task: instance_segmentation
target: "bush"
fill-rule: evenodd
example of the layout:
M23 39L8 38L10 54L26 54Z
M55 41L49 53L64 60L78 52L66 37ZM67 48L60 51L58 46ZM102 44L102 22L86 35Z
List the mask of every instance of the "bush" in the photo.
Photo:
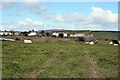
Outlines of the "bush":
M80 41L84 42L84 40L85 42L84 37L78 37L78 41Z

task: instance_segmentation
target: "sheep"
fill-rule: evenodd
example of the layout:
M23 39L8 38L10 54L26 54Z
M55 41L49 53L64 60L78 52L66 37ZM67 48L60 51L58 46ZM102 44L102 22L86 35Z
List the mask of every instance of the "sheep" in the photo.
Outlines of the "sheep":
M118 46L118 44L114 44L114 46Z
M89 42L86 42L86 44L89 44Z
M91 45L96 44L92 41L88 43Z
M98 40L95 40L94 43L98 43Z
M113 44L112 40L110 43L111 44Z
M30 40L25 39L24 42L25 43L32 43L32 41Z

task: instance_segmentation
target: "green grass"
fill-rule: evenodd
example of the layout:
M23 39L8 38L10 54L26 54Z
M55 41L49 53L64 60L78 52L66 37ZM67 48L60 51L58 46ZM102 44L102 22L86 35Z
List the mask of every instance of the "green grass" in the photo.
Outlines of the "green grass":
M118 73L117 69L118 51L118 47L114 47L113 45L109 45L109 42L105 41L98 41L100 42L94 45L89 45L81 43L74 41L74 39L60 38L50 38L49 41L51 42L45 42L45 38L35 37L22 37L21 36L22 40L26 38L30 38L34 41L33 42L32 44L26 44L22 42L24 41L18 42L12 42L4 41L2 42L2 46L3 66L2 64L3 68L2 74L3 72L3 78L16 78L29 76L33 71L34 75L33 77L44 78L88 78L90 75L89 71L92 64L90 64L89 60L86 59L88 59L87 56L88 55L95 61L96 61L97 72L98 72L103 76L101 77L107 78L111 77L116 78Z

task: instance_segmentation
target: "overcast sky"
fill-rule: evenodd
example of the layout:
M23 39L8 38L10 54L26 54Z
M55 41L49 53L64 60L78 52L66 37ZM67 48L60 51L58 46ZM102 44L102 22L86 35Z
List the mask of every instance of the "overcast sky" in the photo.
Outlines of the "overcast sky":
M117 31L118 29L118 2L41 2L34 0L25 0L22 2L4 2L0 3L0 25L1 30L29 30L33 29L36 30L55 29L63 29L84 30L88 29L95 30L104 30Z

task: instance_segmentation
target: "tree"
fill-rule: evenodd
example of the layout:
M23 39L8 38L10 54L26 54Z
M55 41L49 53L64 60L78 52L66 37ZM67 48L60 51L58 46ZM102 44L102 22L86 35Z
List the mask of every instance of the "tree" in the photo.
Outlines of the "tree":
M29 30L29 34L31 31L32 30Z
M21 34L25 35L23 36L28 36L28 34L29 32L24 31L26 32L21 32Z
M48 32L46 32L46 36L49 37L50 37L50 33Z
M34 30L31 31L34 32Z
M62 38L64 37L64 34L63 33L59 33L59 37Z
M41 32L42 37L43 36L45 36L45 31L43 29Z
M84 42L85 41L84 37L78 37L78 41Z

